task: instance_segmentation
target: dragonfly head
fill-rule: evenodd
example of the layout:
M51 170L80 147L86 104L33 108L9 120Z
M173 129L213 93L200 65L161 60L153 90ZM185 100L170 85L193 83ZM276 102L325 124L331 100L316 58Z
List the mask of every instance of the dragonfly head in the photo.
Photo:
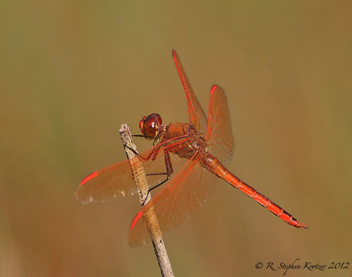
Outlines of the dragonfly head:
M160 115L156 113L152 113L148 117L144 116L140 122L139 125L141 131L144 137L145 138L149 140L156 139L158 138L159 133L162 128L162 119Z

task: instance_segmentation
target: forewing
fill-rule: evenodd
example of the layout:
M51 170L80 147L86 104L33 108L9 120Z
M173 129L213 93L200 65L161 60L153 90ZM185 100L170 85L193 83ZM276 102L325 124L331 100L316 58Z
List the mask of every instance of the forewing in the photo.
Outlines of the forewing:
M208 112L208 121L207 132L205 138L208 142L209 148L209 152L211 153L219 159L221 163L226 164L230 162L232 158L234 151L234 142L227 100L226 96L222 88L214 84L210 92Z
M179 57L175 50L172 50L173 58L184 90L187 101L188 112L190 123L196 127L198 131L199 131L203 134L205 133L206 123L207 121L205 113L200 104L194 93L189 81L184 70Z
M216 187L217 176L200 166L199 161L200 156L196 156L187 162L187 163L168 185L154 197L141 210L137 215L131 225L130 230L129 239L130 243L133 247L142 245L150 241L150 238L143 219L143 213L146 213L153 207L157 218L160 229L163 234L177 226L196 213Z
M89 175L82 180L76 191L75 196L78 202L83 204L108 202L120 197L133 195L137 193L137 188L133 179L129 161L127 160L102 169ZM166 170L164 154L167 152L170 153L171 162L174 170L175 170L187 161L180 158L172 152L175 148L180 149L180 143L187 141L187 138L183 137L179 137L165 142L156 146L149 150L139 155L140 160L142 163L147 176L147 180L149 188L150 189L158 185L159 183L167 178L166 174ZM157 150L159 150L156 156L155 155Z

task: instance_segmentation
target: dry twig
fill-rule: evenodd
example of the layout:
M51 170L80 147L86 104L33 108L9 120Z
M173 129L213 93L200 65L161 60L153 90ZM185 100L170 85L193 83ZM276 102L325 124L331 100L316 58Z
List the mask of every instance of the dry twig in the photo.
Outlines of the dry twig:
M140 202L141 206L146 205L150 201L151 197L150 193L148 193L148 186L145 173L142 164L138 158L135 153L138 153L135 145L132 141L132 136L127 125L128 124L122 124L120 129L120 133L122 141L125 147L125 151L130 163L133 176L134 179L138 188ZM174 276L169 258L163 241L157 218L152 207L148 213L142 214L147 227L154 249L159 265L161 272L162 276L166 277L170 277ZM132 148L135 151L131 151Z

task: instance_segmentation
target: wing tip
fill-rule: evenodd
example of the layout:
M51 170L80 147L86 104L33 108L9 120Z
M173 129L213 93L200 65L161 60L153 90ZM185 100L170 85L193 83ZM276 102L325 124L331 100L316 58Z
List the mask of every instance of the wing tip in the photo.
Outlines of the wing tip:
M211 89L210 93L213 94L214 94L216 90L220 90L224 91L222 87L218 85L217 86L216 84L212 86Z
M177 67L178 59L179 61L178 55L175 49L172 49L172 53L173 59L176 65L178 71L178 65Z
M94 172L92 173L87 176L80 182L80 186L84 185L86 183L97 176L99 174L96 172Z
M143 213L141 212L143 211L139 211L133 220L130 226L130 230L133 229L133 228L141 217Z
M214 93L218 86L217 85L213 85L211 88L210 94L214 94Z
M129 239L129 243L131 247L136 248L134 247L139 247L144 245L150 241L146 238L144 238L138 235L140 233L138 232L133 232L133 229L135 226L140 220L143 214L142 210L140 210L135 217L132 222L130 226ZM146 228L146 226L143 227ZM136 231L135 229L134 231Z

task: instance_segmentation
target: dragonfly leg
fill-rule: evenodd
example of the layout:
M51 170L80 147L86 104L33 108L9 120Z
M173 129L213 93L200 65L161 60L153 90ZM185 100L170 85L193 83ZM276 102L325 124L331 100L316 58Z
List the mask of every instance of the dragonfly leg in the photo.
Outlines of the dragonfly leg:
M158 184L152 188L148 190L148 192L142 205L143 207L144 205L146 200L149 195L150 192L154 189L160 186L166 182L170 177L173 172L173 169L169 153L167 151L165 154L164 152L165 164L166 168L166 172L164 173L156 173L146 174L146 176L159 175L166 175L166 178Z
M144 157L141 155L135 150L126 145L123 146L128 149L134 153L138 158L143 160L146 161L151 160L149 159L155 160L157 156L160 151L161 147L157 147L152 150L148 156Z
M160 186L166 182L170 177L173 172L173 169L169 152L164 152L164 153L166 172L162 173L147 173L146 176L162 175L166 175L166 178L159 183L155 186L149 189L146 196L144 201L142 205L143 207L148 197L150 192L154 189ZM133 149L125 145L125 147L132 151L138 158L146 161L150 160L150 159L154 161L159 153L161 149L161 147L155 147L151 153L146 157L144 157L140 155Z

